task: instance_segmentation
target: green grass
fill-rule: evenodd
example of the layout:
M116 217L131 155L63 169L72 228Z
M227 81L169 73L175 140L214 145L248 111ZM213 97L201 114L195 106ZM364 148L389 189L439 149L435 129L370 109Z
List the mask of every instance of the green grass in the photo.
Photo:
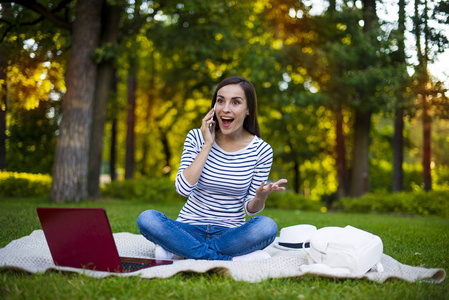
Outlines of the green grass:
M82 275L54 272L34 274L14 270L0 269L0 299L170 299L358 299L449 299L449 279L440 284L422 282L410 283L394 279L381 283L372 282L367 280L338 280L309 276L279 279L271 279L258 283L238 282L222 275L212 273L204 274L182 273L167 279L151 279L112 277L97 279ZM384 252L401 262L409 265L448 269L449 259L449 219L434 217L426 217L391 215L328 213L305 212L292 210L281 210L267 209L262 213L273 218L278 224L279 228L297 224L312 224L318 227L351 225L371 232L380 236L384 243ZM76 204L53 204L46 198L16 199L0 199L0 247L6 246L10 241L29 234L40 227L35 208L41 206L90 207L106 207L113 232L125 232L138 233L135 221L140 212L149 208L155 208L165 213L170 217L175 218L182 204L157 204L108 200L96 202L84 202Z

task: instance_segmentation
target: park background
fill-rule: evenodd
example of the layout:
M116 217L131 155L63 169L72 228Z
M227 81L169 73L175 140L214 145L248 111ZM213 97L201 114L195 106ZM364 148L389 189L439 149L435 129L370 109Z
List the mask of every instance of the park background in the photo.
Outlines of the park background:
M274 158L270 179L289 178L288 190L271 195L262 214L270 216L281 228L297 224L312 224L318 227L351 225L381 236L385 253L407 265L449 269L449 201L448 41L448 2L424 0L341 0L337 1L249 0L196 0L182 1L104 0L1 1L0 10L0 248L41 228L35 207L101 207L107 210L112 231L139 234L135 221L140 212L146 209L156 209L175 219L185 199L176 194L173 183L187 131L196 127L209 109L214 88L224 78L231 75L245 75L257 90L262 138L273 146ZM0 267L0 298L5 299L247 299L449 299L449 282L407 282L393 279L380 283L364 280L341 280L311 276L271 279L258 283L239 282L213 271L203 274L181 273L170 278L147 280L136 277L110 277L102 279L53 271L31 275L19 270Z
M448 54L448 3L444 1L414 0L410 1L294 1L290 0L238 1L2 1L0 31L0 80L1 86L0 121L0 192L2 196L50 195L53 202L72 202L104 196L118 198L175 199L173 184L187 131L200 125L200 121L209 109L214 88L226 76L240 75L249 79L257 90L262 138L274 148L274 161L269 179L288 178L288 191L272 198L271 207L329 210L334 209L448 215L449 153L449 114L447 61L438 60Z

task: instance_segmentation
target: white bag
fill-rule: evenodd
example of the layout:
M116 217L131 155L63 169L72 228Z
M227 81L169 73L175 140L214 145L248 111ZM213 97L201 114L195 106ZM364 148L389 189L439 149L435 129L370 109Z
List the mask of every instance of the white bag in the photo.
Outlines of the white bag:
M370 233L351 226L343 227L325 227L317 230L311 237L309 241L311 247L305 249L315 263L327 265L328 267L348 270L349 274L357 276L363 275L376 265L377 271L382 273L383 269L380 261L383 251L383 244L381 239L377 236Z

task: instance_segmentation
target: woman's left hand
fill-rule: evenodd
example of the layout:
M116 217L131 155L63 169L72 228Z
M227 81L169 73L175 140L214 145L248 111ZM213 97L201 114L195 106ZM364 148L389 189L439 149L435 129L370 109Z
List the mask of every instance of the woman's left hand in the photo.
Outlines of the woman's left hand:
M265 205L265 202L269 194L276 191L280 191L285 190L285 187L281 186L283 184L287 183L287 179L281 179L276 182L273 183L273 182L265 186L265 182L262 182L260 186L256 189L256 194L254 198L247 204L247 211L253 213L255 213L263 209Z
M281 191L286 189L282 186L280 185L287 183L287 179L281 179L277 181L269 183L266 187L264 182L262 182L258 189L257 187L256 193L256 197L262 199L266 199L270 193L277 191Z

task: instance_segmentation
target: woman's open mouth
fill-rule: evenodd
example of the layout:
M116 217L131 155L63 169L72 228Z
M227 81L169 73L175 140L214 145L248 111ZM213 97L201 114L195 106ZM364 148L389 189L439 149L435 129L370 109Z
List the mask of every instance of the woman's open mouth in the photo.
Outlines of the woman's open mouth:
M234 118L228 117L223 117L221 118L223 126L225 127L229 127L232 123L234 120Z

